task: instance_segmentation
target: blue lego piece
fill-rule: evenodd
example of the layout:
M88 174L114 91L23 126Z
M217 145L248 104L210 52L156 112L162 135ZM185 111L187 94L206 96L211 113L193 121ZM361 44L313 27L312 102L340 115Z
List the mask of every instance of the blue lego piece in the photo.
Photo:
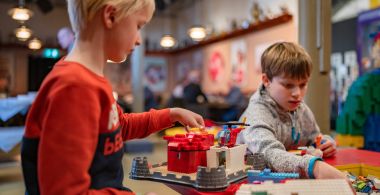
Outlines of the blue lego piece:
M218 145L221 146L225 146L229 143L230 137L231 132L227 125L224 125L222 130L218 132L217 137L218 141Z
M361 190L360 191L360 192L365 193L370 193L372 189L371 188L371 187L367 185Z
M249 183L253 183L254 181L258 181L262 182L267 180L271 180L275 183L278 183L286 179L297 179L299 178L299 174L297 173L274 173L269 169L264 169L263 171L253 170L249 170L248 173L248 181Z

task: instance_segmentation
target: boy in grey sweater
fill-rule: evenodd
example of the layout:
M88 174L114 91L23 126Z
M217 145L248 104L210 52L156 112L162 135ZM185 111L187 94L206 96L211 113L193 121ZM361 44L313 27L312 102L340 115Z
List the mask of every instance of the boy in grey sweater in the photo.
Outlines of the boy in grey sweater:
M287 152L287 150L295 149L299 146L308 146L314 143L315 138L320 134L320 130L314 118L313 114L306 104L302 101L307 89L307 86L312 69L312 62L310 57L303 48L293 43L285 42L280 42L272 45L265 50L261 58L262 76L262 84L256 92L251 98L248 106L241 118L245 117L251 126L240 133L237 139L237 143L244 143L248 144L248 150L253 153L259 152L264 154L266 163L272 170L280 172L298 172L303 178L345 178L344 174L338 170L324 162L321 158L310 155L298 156L294 154ZM335 143L329 136L323 136L324 143L317 147L323 151L323 157L333 156L336 152Z

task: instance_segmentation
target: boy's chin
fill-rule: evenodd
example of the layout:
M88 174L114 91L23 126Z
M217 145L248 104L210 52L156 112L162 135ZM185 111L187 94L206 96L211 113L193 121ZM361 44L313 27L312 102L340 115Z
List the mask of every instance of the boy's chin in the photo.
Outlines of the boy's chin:
M125 56L122 58L109 59L108 58L107 63L123 63L125 60L126 62L127 56Z
M297 107L293 107L288 109L289 111L293 111L297 110L298 106Z

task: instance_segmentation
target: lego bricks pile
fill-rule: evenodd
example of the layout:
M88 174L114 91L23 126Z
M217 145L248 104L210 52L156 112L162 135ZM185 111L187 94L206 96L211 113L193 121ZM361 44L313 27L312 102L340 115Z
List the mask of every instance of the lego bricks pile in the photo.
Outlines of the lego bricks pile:
M360 136L364 136L364 148L370 150L376 151L380 151L380 134L377 133L380 125L380 85L377 84L380 83L380 68L373 71L358 78L351 86L348 92L347 98L342 111L338 116L336 129L339 134L347 135Z
M354 189L356 190L357 194L380 194L380 180L377 178L373 176L363 177L364 176L359 176L357 177L351 174L347 174L348 178L351 182Z

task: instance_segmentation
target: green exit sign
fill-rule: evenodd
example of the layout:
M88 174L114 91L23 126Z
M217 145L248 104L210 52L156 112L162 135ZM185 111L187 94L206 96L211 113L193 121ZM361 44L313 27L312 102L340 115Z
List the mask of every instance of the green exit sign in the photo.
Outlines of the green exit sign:
M42 56L45 58L58 58L60 57L60 53L58 49L54 48L47 48L43 50Z

